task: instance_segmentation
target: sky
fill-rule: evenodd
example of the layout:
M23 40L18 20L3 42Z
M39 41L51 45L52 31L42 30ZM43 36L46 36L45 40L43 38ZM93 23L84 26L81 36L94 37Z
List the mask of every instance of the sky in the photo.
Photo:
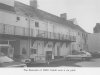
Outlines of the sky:
M40 9L48 12L55 15L60 16L60 14L65 13L67 13L67 19L77 18L76 19L79 26L80 26L86 31L90 33L94 32L93 31L94 26L95 28L96 23L100 23L100 0L37 0L38 2L38 8ZM29 4L29 0L16 0L22 2L26 4Z

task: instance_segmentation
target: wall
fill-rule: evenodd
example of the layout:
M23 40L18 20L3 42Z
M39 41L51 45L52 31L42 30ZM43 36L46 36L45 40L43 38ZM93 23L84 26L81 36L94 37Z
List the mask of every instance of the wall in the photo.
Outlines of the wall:
M55 24L54 27L54 31L55 33L59 33L67 35L69 34L69 30L68 32L69 28L67 26L63 26L58 24Z
M47 31L47 22L39 20L40 19L35 19L29 18L31 19L30 22L30 27L34 29L38 29L42 30ZM37 27L35 26L35 22L38 22L39 23L39 27Z
M54 25L52 23L48 22L48 31L50 32L54 32Z
M63 43L61 49L61 54L60 52L61 56L66 56L70 54L69 44Z
M76 34L74 33L76 37L76 42L74 42L72 43L73 47L73 50L81 51L79 50L82 49L82 45L83 43L82 42L83 40L81 36L81 32L80 31L76 31Z
M17 26L24 27L28 27L28 21L27 21L25 16L23 16L17 15L13 13L0 11L0 23L4 23L5 24ZM17 17L20 17L20 20L17 20Z
M34 42L33 43L31 47L31 49L36 49L36 54L32 54L31 53L30 58L35 58L35 61L38 62L42 62L46 60L45 57L46 59L46 51L53 51L53 42L48 41L50 42L38 40L32 40L31 43L32 43L32 41ZM52 57L53 59L53 54Z
M36 40L32 40L31 43L31 49L36 49L36 54L31 54L31 56L29 57L34 58L36 56L44 56L45 52L44 54L44 41ZM32 45L32 43L33 43L33 44Z
M16 15L15 14L6 12L0 11L0 23L2 23L11 25L15 25L16 21Z
M87 39L88 47L88 51L93 52L98 51L96 52L100 51L100 33L94 33L92 34L88 34L88 41Z
M44 41L38 41L38 55L40 56L44 56Z
M54 55L55 56L60 56L61 46L60 47L60 42L56 42L54 48L54 52L55 50ZM56 50L58 50L57 47L59 47L59 52Z
M45 53L47 51L53 51L53 42L49 42L51 41L47 42L45 46L44 45L44 49Z
M38 53L38 41L31 40L31 49L36 49L36 54L35 54L31 52L30 54L30 58L36 58L34 57L38 55L37 51Z

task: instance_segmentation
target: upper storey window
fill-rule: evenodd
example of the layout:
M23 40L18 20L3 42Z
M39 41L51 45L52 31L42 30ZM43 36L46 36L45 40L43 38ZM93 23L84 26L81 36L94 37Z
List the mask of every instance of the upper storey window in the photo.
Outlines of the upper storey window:
M20 17L15 18L17 19L18 22L20 19Z
M78 35L80 35L80 33L78 31Z
M39 27L39 22L35 22L35 27Z

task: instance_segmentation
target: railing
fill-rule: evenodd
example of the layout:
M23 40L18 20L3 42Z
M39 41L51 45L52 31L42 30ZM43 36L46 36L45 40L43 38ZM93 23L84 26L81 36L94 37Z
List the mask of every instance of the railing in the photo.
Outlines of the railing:
M65 40L76 41L76 40L75 36L68 35L57 33L50 32L37 29L35 29L29 28L31 29L28 28L11 25L5 24L0 24L0 34L7 34L14 35L27 36L36 37L43 38L54 39L61 40ZM29 32L29 30L30 30L30 31Z

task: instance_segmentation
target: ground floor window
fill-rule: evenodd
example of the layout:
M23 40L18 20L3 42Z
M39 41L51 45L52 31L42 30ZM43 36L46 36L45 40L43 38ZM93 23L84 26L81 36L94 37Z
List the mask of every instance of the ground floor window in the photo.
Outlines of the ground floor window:
M23 55L27 54L27 53L25 48L22 49L22 54L25 54Z
M36 54L37 53L37 49L31 49L31 54Z
M8 47L1 47L0 49L1 53L5 53L3 54L8 55Z

